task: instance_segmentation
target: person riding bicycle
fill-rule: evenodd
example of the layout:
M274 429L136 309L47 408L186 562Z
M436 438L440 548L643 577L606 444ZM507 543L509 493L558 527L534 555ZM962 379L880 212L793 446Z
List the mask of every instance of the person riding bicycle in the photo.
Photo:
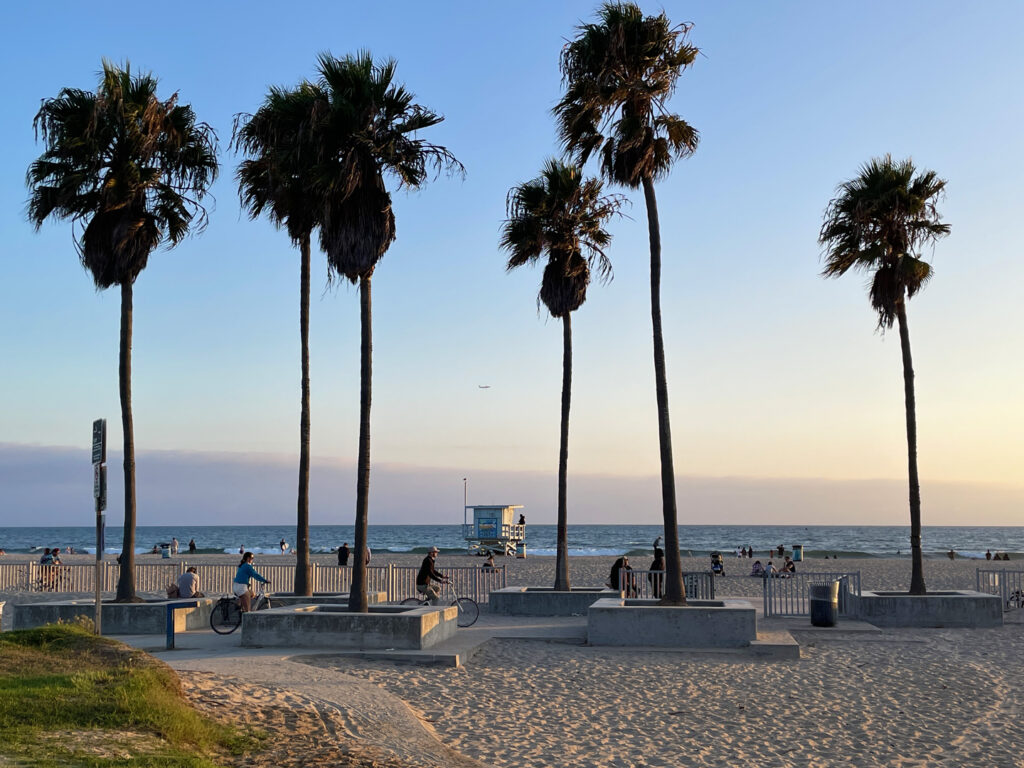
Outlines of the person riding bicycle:
M435 569L435 560L439 550L435 547L431 547L423 561L416 578L416 591L424 595L431 605L435 605L440 593L440 588L431 585L431 580L444 584L450 580Z
M253 566L254 553L250 551L244 553L233 581L233 593L239 598L241 612L249 612L253 593L250 587L250 583L253 579L261 583L269 585L269 581L258 573Z

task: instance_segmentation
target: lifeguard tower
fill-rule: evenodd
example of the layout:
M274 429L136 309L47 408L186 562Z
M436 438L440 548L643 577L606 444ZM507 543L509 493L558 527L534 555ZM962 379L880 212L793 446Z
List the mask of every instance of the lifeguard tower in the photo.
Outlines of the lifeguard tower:
M467 543L468 554L480 553L488 550L514 557L519 549L525 557L525 525L518 523L519 511L523 505L464 506L463 536ZM472 524L468 521L472 515Z

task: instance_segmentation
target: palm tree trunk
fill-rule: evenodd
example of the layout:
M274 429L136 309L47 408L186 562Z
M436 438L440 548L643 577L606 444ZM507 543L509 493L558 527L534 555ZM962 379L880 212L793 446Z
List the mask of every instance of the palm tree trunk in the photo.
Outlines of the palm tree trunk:
M554 591L570 591L567 535L567 473L569 426L572 373L572 346L571 313L567 312L562 316L563 324L563 365L560 438L556 557Z
M660 454L665 547L666 553L665 593L659 604L670 605L686 605L686 599L683 587L678 529L674 471L668 397L667 379L662 326L660 294L661 254L660 225L655 192L652 178L644 177L643 184L648 219L651 262L651 304Z
M353 612L368 612L366 559L370 470L370 420L372 371L371 278L367 276L360 278L361 335L361 378L360 423L357 468L357 495L354 539L355 543L352 583L350 590L349 610Z
M913 368L905 302L900 300L897 311L903 362L908 460L908 467L912 569L909 594L922 595L927 593L923 573L923 558L921 532L921 504L917 460L916 406Z
M131 357L133 302L133 287L131 281L125 281L121 286L121 311L119 365L119 390L122 422L123 444L124 506L124 517L122 551L116 597L116 602L133 602L137 600L135 593L134 564L136 509L135 467L133 421L131 401Z
M309 326L310 266L310 234L306 233L300 242L301 264L300 295L301 377L300 449L297 509L295 595L310 596L314 593L311 578L309 542L309 497L310 435Z

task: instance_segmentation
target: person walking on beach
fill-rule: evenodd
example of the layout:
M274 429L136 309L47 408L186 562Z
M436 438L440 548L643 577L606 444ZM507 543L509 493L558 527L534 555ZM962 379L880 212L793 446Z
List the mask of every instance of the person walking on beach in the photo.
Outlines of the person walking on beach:
M338 550L338 566L344 567L348 565L350 550L346 541Z
M282 555L283 554L287 551L288 547L288 544L284 538L282 538L279 544Z
M435 569L436 558L439 551L437 547L431 547L421 564L416 580L416 588L418 593L425 595L431 605L435 605L440 593L440 589L432 585L430 581L436 581L444 584L450 580Z
M252 564L254 557L253 552L244 552L233 581L233 592L239 599L240 607L242 612L249 612L253 593L250 586L252 579L269 586L270 582L256 571Z

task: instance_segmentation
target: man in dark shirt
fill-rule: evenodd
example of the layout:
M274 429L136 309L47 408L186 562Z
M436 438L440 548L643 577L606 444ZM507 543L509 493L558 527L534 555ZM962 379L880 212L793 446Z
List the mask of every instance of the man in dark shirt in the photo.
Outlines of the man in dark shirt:
M338 550L338 562L339 566L347 566L349 558L350 550L346 541Z
M431 585L431 579L440 583L445 583L449 580L435 569L435 560L439 550L435 547L431 547L423 561L416 578L416 584L417 592L424 595L432 605L435 605L441 591L438 587Z

